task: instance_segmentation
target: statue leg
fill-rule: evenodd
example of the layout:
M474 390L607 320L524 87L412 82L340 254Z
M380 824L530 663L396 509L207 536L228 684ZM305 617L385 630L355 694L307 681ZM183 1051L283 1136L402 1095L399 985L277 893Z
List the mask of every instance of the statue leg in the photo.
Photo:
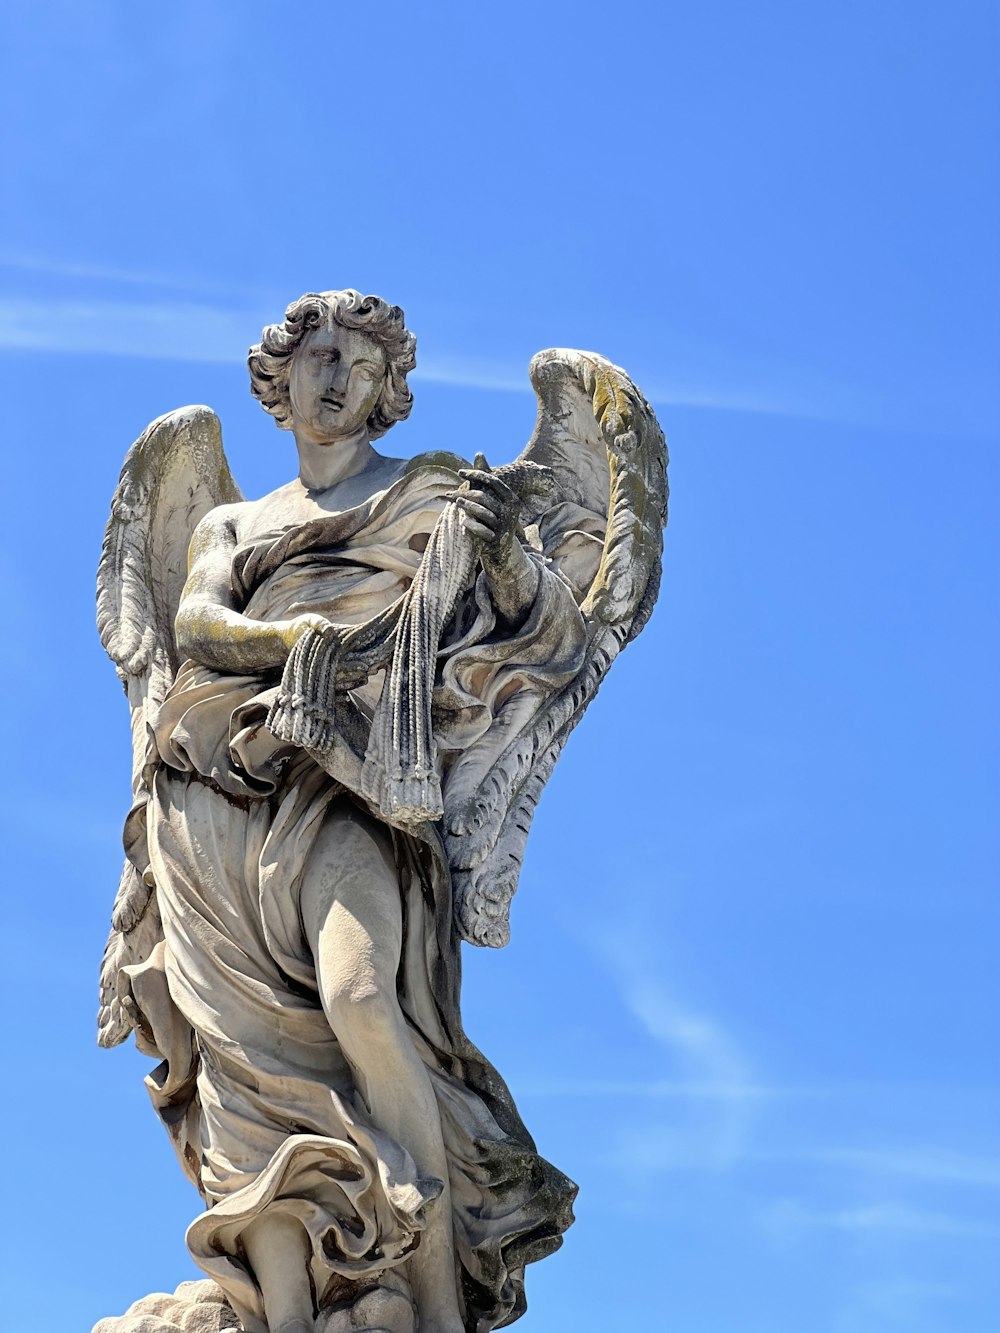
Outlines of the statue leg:
M264 1214L247 1228L243 1238L247 1253L262 1294L265 1313L271 1333L312 1333L314 1326L313 1300L308 1275L310 1247L305 1231L297 1220L288 1216Z
M420 1333L464 1333L459 1309L448 1169L436 1099L427 1071L412 1042L398 1002L396 982L402 943L402 912L399 877L387 831L346 800L333 806L313 847L301 894L301 917L313 954L324 1009L376 1124L410 1152L421 1173L444 1180L444 1193L428 1210L427 1224L408 1268L418 1308Z

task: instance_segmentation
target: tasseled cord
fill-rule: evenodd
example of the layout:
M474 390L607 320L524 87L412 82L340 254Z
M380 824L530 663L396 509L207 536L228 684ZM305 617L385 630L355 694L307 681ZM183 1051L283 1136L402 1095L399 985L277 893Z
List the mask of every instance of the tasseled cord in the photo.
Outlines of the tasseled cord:
M443 806L432 721L432 699L438 646L460 595L470 582L479 546L466 530L459 506L449 502L438 519L417 572L405 596L397 630L395 651L373 722L362 778L362 795L394 826L406 828L441 818Z
M432 699L439 644L459 598L472 581L480 544L466 530L461 509L450 501L439 516L410 587L400 599L380 615L355 628L333 625L323 631L307 631L291 650L283 675L280 691L268 714L267 727L278 739L321 754L335 746L337 691L343 692L391 661L372 724L362 775L361 794L392 825L409 829L443 817L443 805L432 719ZM521 498L551 491L551 473L531 462L518 462L496 469Z
M331 624L326 630L308 630L295 644L287 660L278 694L268 712L267 727L278 740L321 754L333 749L337 734L337 694L357 683L360 673L369 674L392 659L372 725L362 777L362 794L389 823L406 828L440 818L443 812L431 713L437 650L444 629L471 578L477 555L477 545L467 532L458 505L448 503L436 523L414 579L406 593L384 613L356 627Z
M335 685L338 665L342 656L345 633L344 627L332 625L327 631L308 631L299 638L288 657L282 679L281 689L269 712L267 726L278 739L305 749L321 752L331 749L334 743L336 722Z
M308 630L297 641L287 659L279 692L270 708L266 725L277 739L323 754L333 748L337 733L337 694L347 692L389 662L396 637L396 628L406 600L405 594L383 612L358 626L331 625L323 630Z

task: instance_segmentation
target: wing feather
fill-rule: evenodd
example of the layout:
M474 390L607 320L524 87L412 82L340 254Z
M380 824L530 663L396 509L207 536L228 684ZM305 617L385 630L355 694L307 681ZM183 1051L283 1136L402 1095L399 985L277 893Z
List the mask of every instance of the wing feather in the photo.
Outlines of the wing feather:
M555 475L557 495L607 520L599 568L580 605L588 634L584 662L576 677L546 701L527 725L501 749L471 802L446 815L445 834L454 880L457 928L472 943L500 947L509 940L509 906L516 888L534 809L564 745L621 649L641 631L648 619L659 588L663 531L667 513L666 441L651 408L624 371L593 353L554 349L536 355L529 371L540 403L535 431L522 457L550 468Z
M126 688L131 712L133 755L133 806L125 825L126 857L112 913L112 926L101 967L99 1043L106 1046L121 1043L135 1024L119 996L119 980L124 967L146 961L162 934L145 835L146 794L141 778L147 755L146 716L162 702L178 666L173 626L187 571L187 551L195 526L211 508L243 498L226 462L218 417L208 407L196 406L174 410L151 423L128 452L113 499L97 577L97 621L100 638Z

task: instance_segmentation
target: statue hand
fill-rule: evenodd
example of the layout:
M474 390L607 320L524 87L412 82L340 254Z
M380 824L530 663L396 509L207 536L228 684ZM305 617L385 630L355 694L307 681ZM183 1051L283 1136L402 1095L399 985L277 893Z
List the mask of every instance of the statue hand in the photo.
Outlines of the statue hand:
M476 454L473 468L460 470L459 474L466 483L466 488L454 493L453 498L463 512L466 530L484 543L483 558L496 565L506 563L516 545L516 533L521 506L520 499L503 479L491 470L483 454Z
M303 635L310 629L322 633L330 628L332 623L320 614L314 613L305 613L291 619L275 622L274 626L278 631L281 639L289 652Z
M490 587L498 624L511 630L517 629L528 615L539 585L540 573L537 565L529 560L517 534L523 499L504 478L491 470L483 455L477 453L473 468L459 471L467 486L452 496L463 515L466 530L482 544L480 555L483 571Z
M274 622L289 653L298 641L310 630L323 634L333 628L333 623L318 613L304 613L290 620ZM357 659L348 654L340 660L336 678L335 689L339 692L347 692L365 684L371 675L373 668L369 662L363 659Z

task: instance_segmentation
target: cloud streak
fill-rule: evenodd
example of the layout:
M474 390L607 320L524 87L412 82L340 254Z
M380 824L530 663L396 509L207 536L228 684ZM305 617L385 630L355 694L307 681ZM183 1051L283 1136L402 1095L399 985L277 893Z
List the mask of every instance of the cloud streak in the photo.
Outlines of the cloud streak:
M745 1056L717 1021L681 1002L671 992L660 974L658 962L646 943L644 933L628 922L625 929L588 938L588 943L616 984L622 1004L639 1026L684 1072L690 1082L696 1085L730 1089L734 1096L742 1096L754 1085Z
M50 288L35 300L0 299L0 348L41 353L103 352L118 356L218 364L242 362L244 349L282 306L283 295L209 279L133 270L110 264L0 251L0 267L24 283ZM678 330L673 369L638 375L644 392L655 405L776 417L798 421L885 428L928 429L926 413L907 425L899 421L899 403L872 389L831 380L830 376L804 365L773 364L717 342L701 343ZM463 351L422 358L415 377L427 383L493 392L530 393L525 365L502 359L476 359ZM104 300L103 293L119 288L167 293L168 299ZM135 337L108 337L107 319L123 312L133 325ZM68 300L64 288L72 286L95 287L101 295L93 300ZM221 304L169 300L169 293L209 295ZM66 324L64 330L40 328L34 310L45 309L53 322ZM983 435L981 422L970 434Z
M0 349L46 354L97 355L210 364L240 364L265 323L274 316L274 300L263 297L253 307L160 299L143 300L75 299L45 294L34 297L0 297ZM413 376L417 381L492 392L531 394L526 366L446 354L423 356ZM643 388L656 404L790 416L808 416L808 410L766 394L716 389L694 383L645 384ZM168 278L136 274L98 266L49 264L43 261L23 260L20 266L26 270L115 284L185 289L186 285Z
M752 1075L749 1061L723 1026L716 1019L678 999L660 975L658 959L646 943L648 933L627 924L621 932L586 935L586 942L602 963L615 985L622 1008L658 1048L665 1066L662 1077L632 1082L625 1076L619 1085L626 1091L638 1089L647 1100L670 1104L670 1115L661 1114L646 1123L626 1122L613 1153L614 1162L640 1179L658 1171L693 1169L723 1170L742 1158L752 1117L763 1100L774 1094Z
M104 355L213 363L237 363L243 359L253 324L242 314L196 303L127 302L2 298L0 302L0 348L45 353Z
M519 1095L541 1098L616 1097L655 1101L690 1100L725 1103L735 1100L767 1100L783 1096L786 1090L747 1083L732 1084L663 1079L638 1081L624 1079L586 1080L562 1079L549 1081L537 1080L518 1084Z
M771 1230L787 1235L818 1230L838 1231L859 1235L883 1235L941 1237L995 1241L1000 1239L1000 1225L945 1212L928 1210L892 1202L872 1203L850 1208L823 1210L812 1208L794 1199L783 1199L771 1206L762 1216L763 1224Z
M930 1184L939 1184L986 1188L1000 1188L1000 1159L973 1156L930 1147L903 1150L879 1148L871 1149L822 1149L797 1155L785 1153L782 1160L801 1160L827 1164L837 1169L852 1168L865 1173L903 1178Z
M235 296L234 289L199 279L184 280L170 275L125 269L116 266L82 262L54 260L50 258L0 250L0 268L17 273L42 275L52 277L105 283L111 285L165 288L174 291L209 291Z
M25 299L0 297L0 348L49 354L98 355L217 364L243 364L248 346L258 337L267 316L260 313L190 302ZM413 378L427 382L492 391L531 393L526 372L519 377L512 372L486 363L444 358L423 358Z

